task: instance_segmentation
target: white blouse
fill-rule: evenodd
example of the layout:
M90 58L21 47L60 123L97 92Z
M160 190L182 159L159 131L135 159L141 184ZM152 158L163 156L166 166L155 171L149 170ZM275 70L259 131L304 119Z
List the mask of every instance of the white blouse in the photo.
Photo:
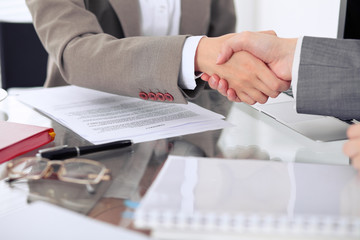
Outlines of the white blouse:
M181 0L139 0L141 12L141 32L143 36L154 36L177 35L179 34L181 11ZM196 85L195 78L195 55L198 44L200 40L203 36L196 36L187 38L184 45L182 55L181 72L178 84L183 89L195 89Z

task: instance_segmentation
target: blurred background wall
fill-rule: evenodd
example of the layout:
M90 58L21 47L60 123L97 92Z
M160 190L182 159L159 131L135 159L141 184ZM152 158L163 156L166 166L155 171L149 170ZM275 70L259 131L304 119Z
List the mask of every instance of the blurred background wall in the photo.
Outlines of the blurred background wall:
M236 7L238 19L237 32L247 30L255 31L272 29L276 31L279 36L284 37L297 37L301 35L308 35L326 37L336 37L339 13L340 0L234 0Z

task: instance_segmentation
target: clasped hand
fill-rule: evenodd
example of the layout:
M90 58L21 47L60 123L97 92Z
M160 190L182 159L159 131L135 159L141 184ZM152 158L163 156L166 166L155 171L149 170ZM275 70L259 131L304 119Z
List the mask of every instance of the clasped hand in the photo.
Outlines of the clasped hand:
M233 34L222 43L221 49L216 61L217 65L221 66L232 61L235 58L242 58L242 63L238 70L242 72L247 70L252 72L255 77L247 79L247 88L243 87L244 79L235 78L231 78L219 72L206 72L202 75L202 79L208 82L210 87L217 90L231 101L244 102L248 104L265 103L269 97L277 97L280 92L287 90L290 86L292 71L292 66L297 39L285 39L277 37L274 31L268 31L266 32L245 32ZM259 65L261 66L254 66L254 64ZM256 79L255 83L252 79Z
M253 43L252 38L247 39L252 33L245 33L238 34L230 34L216 38L203 38L200 42L198 46L195 66L196 70L203 72L202 80L209 81L210 87L216 89L221 93L226 96L232 101L242 101L250 104L261 103L265 103L269 97L276 98L279 93L288 89L290 85L290 81L285 81L283 75L278 75L268 66L269 60L262 59L260 54L255 54L250 50L257 49L256 45L260 45L260 43ZM268 33L260 33L266 36L277 37ZM254 46L250 46L248 42L249 39ZM263 51L267 50L267 47L263 46Z

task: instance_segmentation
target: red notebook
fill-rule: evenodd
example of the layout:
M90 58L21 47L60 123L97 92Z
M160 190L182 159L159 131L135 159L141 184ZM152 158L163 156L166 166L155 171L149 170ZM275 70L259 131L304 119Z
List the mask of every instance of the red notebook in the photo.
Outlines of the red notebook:
M25 124L16 123L4 121L0 121L0 163L10 160L18 156L35 149L50 142L54 140L55 136L55 131L51 128Z

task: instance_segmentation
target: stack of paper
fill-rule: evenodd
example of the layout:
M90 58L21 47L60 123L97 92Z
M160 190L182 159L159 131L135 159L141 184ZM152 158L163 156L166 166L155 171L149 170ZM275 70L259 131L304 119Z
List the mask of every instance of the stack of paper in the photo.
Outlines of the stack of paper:
M34 107L75 132L92 143L97 144L125 139L130 139L134 142L141 142L165 138L211 130L220 129L231 125L223 120L223 116L210 111L191 103L186 105L182 104L175 104L146 101L135 98L121 96L74 86L61 87L41 89L36 89L22 94L18 97L24 103Z

